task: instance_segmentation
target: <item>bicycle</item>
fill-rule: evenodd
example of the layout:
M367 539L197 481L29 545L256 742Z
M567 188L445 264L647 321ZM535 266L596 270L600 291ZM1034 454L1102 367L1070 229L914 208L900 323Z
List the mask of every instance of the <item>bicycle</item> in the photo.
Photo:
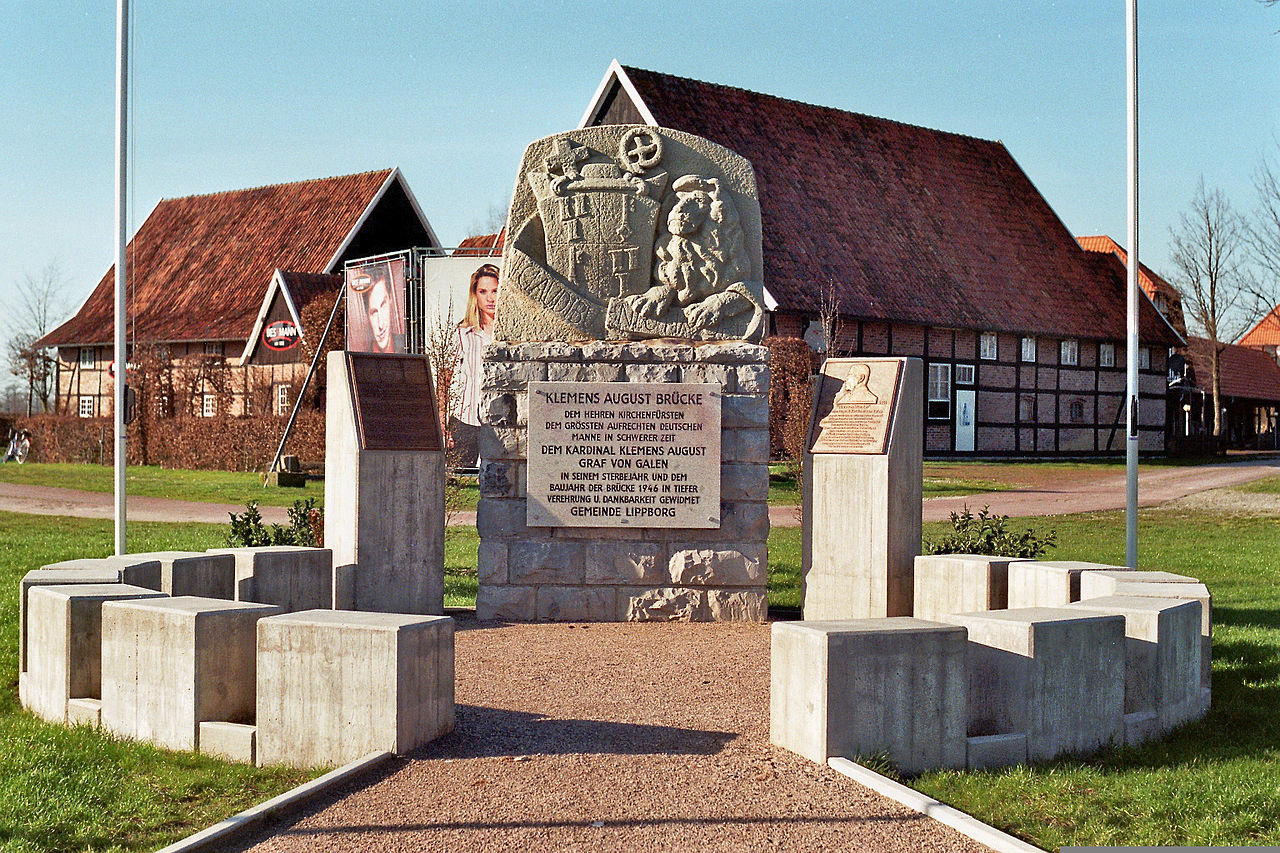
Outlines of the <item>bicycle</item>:
M31 442L31 434L29 430L11 428L6 451L0 463L6 463L12 461L22 465L29 455Z

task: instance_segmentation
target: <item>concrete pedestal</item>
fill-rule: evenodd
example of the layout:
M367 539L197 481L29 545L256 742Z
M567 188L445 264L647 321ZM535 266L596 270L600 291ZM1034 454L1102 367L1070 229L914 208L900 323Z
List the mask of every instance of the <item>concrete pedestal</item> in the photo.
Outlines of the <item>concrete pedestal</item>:
M1010 563L1008 574L1008 608L1059 607L1081 599L1081 574L1087 571L1101 571L1124 572L1126 567L1079 561L1045 561L1023 560Z
M806 620L830 620L912 615L913 561L920 551L923 426L923 369L921 359L857 359L861 362L902 362L896 403L888 427L887 450L883 453L805 453L802 565L804 580L803 614Z
M26 672L28 667L27 661L28 609L29 593L32 588L38 586L81 584L115 584L121 581L120 569L110 566L90 565L101 561L67 561L27 572L19 582L19 673Z
M163 597L161 593L135 586L113 584L35 585L29 590L28 613L29 623L28 670L25 674L23 704L35 714L50 722L66 722L68 718L68 701L74 698L101 699L101 610L103 602Z
M107 602L102 607L102 721L105 728L119 735L174 749L196 749L200 721L252 722L255 709L256 625L259 619L280 613L280 608L268 605L190 597Z
M1132 596L1194 601L1200 603L1201 667L1201 686L1207 692L1211 686L1212 631L1212 597L1206 586L1201 583L1169 582L1147 582L1139 580L1131 582L1126 581L1114 583L1111 594L1121 596ZM1202 698L1203 709L1208 709L1208 696Z
M980 555L958 554L916 556L914 563L914 583L913 616L924 619L933 619L942 614L1004 609L1008 607L1008 566L1014 559Z
M161 551L128 555L128 559L153 561L158 563L160 568L160 590L171 596L190 596L233 600L235 595L235 573L234 560L230 555L191 551Z
M886 754L902 771L910 773L945 767L962 768L966 762L964 653L966 632L961 628L905 617L821 622L777 622L772 629L770 685L770 741L824 765L829 757Z
M334 575L334 606L345 609L424 614L443 614L444 455L441 450L368 449L358 421L353 380L344 352L329 353L327 370L325 546L333 551ZM368 400L365 405L377 407L377 400ZM420 391L430 395L434 389Z
M454 687L453 622L452 618L335 611L311 611L266 618L258 623L257 715L259 763L306 767L343 764L379 749L403 754L454 729Z
M235 562L235 600L278 605L288 612L315 609L331 609L333 605L333 555L330 549L293 546L267 546L257 547L208 549L211 554L232 554Z
M1082 752L1123 741L1125 650L1125 621L1120 615L1100 615L1063 608L1030 608L939 616L938 621L967 627L968 712L970 736L1026 734L1028 760L1044 760L1063 753Z

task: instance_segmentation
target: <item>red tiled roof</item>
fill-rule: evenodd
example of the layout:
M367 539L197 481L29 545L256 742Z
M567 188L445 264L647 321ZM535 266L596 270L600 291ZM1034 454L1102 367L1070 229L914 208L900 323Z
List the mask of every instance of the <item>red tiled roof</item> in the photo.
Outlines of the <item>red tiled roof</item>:
M1180 294L1176 288L1144 264L1139 263L1139 285L1149 298L1155 301L1157 293L1162 296L1166 306L1166 316L1172 326L1184 336L1186 329ZM1077 241L1084 250L1093 252L1114 254L1127 267L1127 251L1109 236L1103 235L1094 236L1077 236Z
M765 285L783 310L817 312L822 282L837 282L842 313L868 319L1074 337L1120 339L1126 334L1123 266L1099 262L1101 256L1083 251L1002 144L625 66L624 70L658 124L707 137L748 158L756 170L763 223ZM1181 342L1149 304L1143 308L1139 326L1145 341L1173 344Z
M1239 345L1247 347L1280 346L1280 306L1276 306L1261 320L1240 338Z
M336 294L343 284L343 276L339 274L317 274L282 270L281 275L293 301L295 308L301 313L310 302L318 296Z
M1238 345L1225 345L1220 357L1220 390L1224 396L1276 402L1280 402L1280 367L1271 356L1260 350ZM1210 342L1206 339L1197 337L1187 337L1186 357L1195 372L1196 386L1207 391L1211 388Z
M492 254L492 250L501 250L505 243L505 228L497 234L477 235L468 237L461 241L458 247L452 254L456 256L482 256ZM465 251L468 249L478 249L486 251Z
M184 341L242 339L250 334L274 270L278 268L308 274L322 274L394 170L388 169L357 174L160 201L128 245L129 337L147 341ZM44 346L107 343L113 338L114 268L109 270L75 316L41 339Z

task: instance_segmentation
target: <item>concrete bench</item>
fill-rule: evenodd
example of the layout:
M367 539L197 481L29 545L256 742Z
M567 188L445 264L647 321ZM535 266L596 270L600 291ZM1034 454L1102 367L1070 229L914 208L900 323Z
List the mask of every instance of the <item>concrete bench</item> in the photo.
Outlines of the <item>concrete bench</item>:
M1197 602L1153 597L1105 596L1085 600L1066 606L1086 612L1118 614L1125 618L1125 743L1139 744L1199 715L1200 677L1200 608Z
M264 618L257 624L257 756L259 765L279 764L301 767L344 764L377 749L402 754L454 730L454 622L449 617L370 612L313 610Z
M1058 607L1081 599L1080 577L1083 572L1099 570L1124 571L1126 567L1079 561L1042 561L1024 560L1011 563L1008 572L1008 608Z
M1164 598L1197 601L1200 605L1201 663L1201 684L1203 692L1202 705L1207 711L1211 684L1212 630L1212 597L1208 587L1201 583L1169 582L1147 582L1139 580L1131 582L1121 582L1114 584L1113 595Z
M86 564L100 561L68 561L27 572L19 582L19 686L22 693L22 674L28 670L27 651L27 611L30 590L37 586L81 584L112 584L121 582L121 570L117 567Z
M22 675L22 704L44 720L61 723L68 721L68 701L78 698L101 699L101 609L104 602L162 597L162 593L140 587L116 583L77 585L39 585L31 587L28 593L28 671Z
M1125 644L1125 622L1120 615L1100 615L1064 608L1025 608L939 616L939 621L966 627L968 634L966 664L968 680L968 734L972 737L1026 734L1026 759L1037 762L1063 753L1082 752L1123 740Z
M41 568L48 570L117 570L120 574L120 582L153 590L160 591L160 563L143 555L122 555L99 558L86 558L69 560L45 565Z
M333 609L333 558L331 549L290 546L239 547L208 549L209 554L231 554L234 559L235 600L278 605L288 612L315 609Z
M105 602L102 607L102 726L117 734L174 749L196 749L200 721L252 722L255 708L256 626L259 619L282 612L276 606L196 597L181 597Z
M924 619L933 619L940 614L1005 609L1008 605L1008 566L1015 559L981 555L959 554L916 556L914 567L914 617Z
M776 622L772 628L770 686L770 741L824 765L829 757L885 754L907 774L935 768L963 767L966 759L964 654L965 630L908 616L821 622Z
M160 590L174 597L189 596L233 600L235 596L235 561L231 555L191 551L158 551L128 556L134 559L144 558L158 562L160 566Z

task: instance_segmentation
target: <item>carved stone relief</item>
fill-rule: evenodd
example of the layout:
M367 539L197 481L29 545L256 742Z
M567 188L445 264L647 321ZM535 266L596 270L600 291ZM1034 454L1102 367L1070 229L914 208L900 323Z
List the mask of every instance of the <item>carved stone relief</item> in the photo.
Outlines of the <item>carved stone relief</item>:
M525 152L509 215L496 333L499 340L560 340L682 338L697 340L761 340L764 317L759 205L753 171L745 159L705 139L674 130L641 126L609 126L583 129L550 136L532 143Z

